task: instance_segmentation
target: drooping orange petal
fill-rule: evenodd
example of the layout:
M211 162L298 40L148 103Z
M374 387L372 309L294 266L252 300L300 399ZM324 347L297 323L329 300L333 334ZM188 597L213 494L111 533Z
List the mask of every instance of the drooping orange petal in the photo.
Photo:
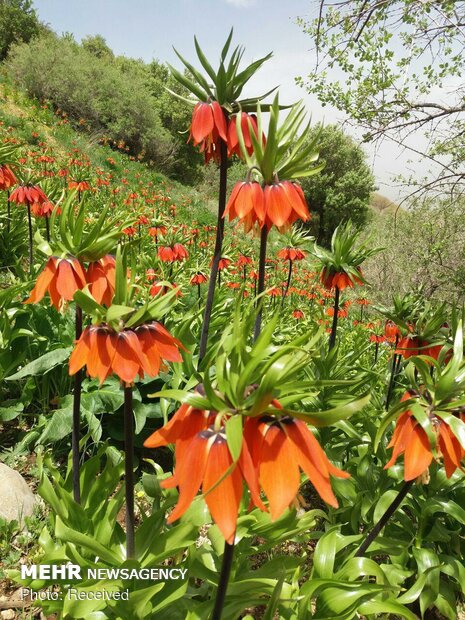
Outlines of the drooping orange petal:
M253 196L253 184L249 183L243 183L241 190L237 195L234 205L237 216L241 218L245 217L254 207Z
M138 357L131 347L124 332L117 334L114 346L115 346L115 352L112 361L112 370L121 380L128 384L132 383L138 374L140 366L140 362Z
M404 477L405 481L413 480L425 472L428 468L433 458L428 438L426 433L421 426L417 423L412 434L409 442L406 446L404 457Z
M58 270L52 279L49 284L48 291L50 299L50 303L59 311L60 311L63 305L63 299L57 289L57 280Z
M87 365L87 371L91 377L97 377L101 385L111 372L111 359L108 351L107 342L109 335L106 330L97 327L93 331L90 340L90 353Z
M227 143L227 127L225 115L223 109L217 101L213 101L211 105L215 125L219 135Z
M39 275L37 279L36 283L30 294L29 298L24 302L26 304L39 302L44 296L50 284L56 273L56 257L51 257L47 262L43 270Z
M152 337L159 351L162 358L168 361L175 362L180 362L183 360L178 348L182 347L181 343L175 338L158 322L155 322L150 325Z
M327 464L328 460L318 443L311 433L306 438L312 437L313 441L307 446L301 431L295 423L285 424L285 430L290 437L295 459L305 472L318 493L324 501L334 507L338 506L337 500L332 490L330 482Z
M198 435L191 441L191 449L186 455L185 462L176 462L175 475L179 485L179 500L173 511L167 519L169 524L181 517L190 505L195 497L202 483L203 478L207 461L209 445L206 439Z
M263 189L259 183L252 183L253 205L253 209L256 216L260 221L261 226L264 224L266 212L265 205L265 200L264 193Z
M186 418L192 411L192 408L186 404L182 404L170 420L160 429L156 431L148 438L144 441L144 447L153 448L167 445L171 443L175 443L181 435L182 429L192 424L190 419L188 424Z
M87 326L76 344L74 349L71 354L69 361L69 375L73 375L83 367L87 362L90 351L90 345L91 327Z
M282 226L287 222L292 211L292 209L287 199L278 185L267 185L264 190L266 215L272 223L278 227Z
M257 471L253 463L246 441L244 439L240 457L238 463L242 473L242 475L248 486L253 504L261 510L263 511L267 511L267 509L260 497L260 488Z
M202 490L205 495L205 500L214 521L218 526L226 541L231 545L234 540L239 506L243 491L242 477L237 463L233 471L228 475L215 487L218 482L232 464L232 460L226 440L218 437L213 443L209 451L206 465Z
M137 328L137 334L147 361L148 365L150 368L149 376L157 376L159 372L161 363L161 356L150 329L148 326L142 325Z
M460 443L455 436L451 433L450 428L446 423L441 422L439 428L439 445L443 458L447 477L450 478L457 468L461 468L462 451Z
M191 128L191 132L194 139L194 145L197 145L201 142L213 131L214 123L213 112L211 106L205 102L201 102L196 105L193 112Z
M385 466L386 469L394 465L399 455L404 452L406 447L410 441L413 433L416 422L412 417L409 412L405 412L398 418L393 435L389 444L388 443L388 448L393 448L393 452L390 460Z
M291 445L285 433L278 426L270 426L263 439L261 459L259 469L259 479L262 487L269 500L270 510L272 520L279 518L296 496L300 483L300 472Z
M59 261L57 268L57 278L56 287L58 292L62 298L68 301L72 300L73 296L77 289L76 282L74 276L74 272L71 266L67 260L64 259Z
M288 181L284 181L286 182L281 183L282 193L287 199L292 208L303 221L307 221L310 217L308 208L305 200L302 199L301 195L296 188L296 185Z
M230 210L234 210L234 214L235 213L235 209L234 207L237 196L239 192L242 188L244 184L245 183L238 181L234 186L232 190L231 195L227 203L225 210L224 216L230 212ZM230 220L235 218L230 213Z

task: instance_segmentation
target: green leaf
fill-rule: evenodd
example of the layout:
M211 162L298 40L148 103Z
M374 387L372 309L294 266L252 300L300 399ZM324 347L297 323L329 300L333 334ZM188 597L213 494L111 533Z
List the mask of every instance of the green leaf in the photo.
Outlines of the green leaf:
M4 379L8 381L13 381L32 376L38 376L43 374L62 364L66 360L68 359L72 349L71 347L67 347L63 348L58 348L48 352L25 366L17 372Z
M24 407L22 403L18 402L13 405L5 407L0 407L0 421L5 422L11 421L20 415Z
M99 317L103 316L105 312L105 308L96 302L94 298L91 295L88 289L88 285L84 289L76 291L73 298L77 305L79 305L85 313L89 314L91 316L95 316Z
M225 425L226 435L228 447L234 462L238 461L242 450L243 434L242 419L241 415L236 414L229 418Z

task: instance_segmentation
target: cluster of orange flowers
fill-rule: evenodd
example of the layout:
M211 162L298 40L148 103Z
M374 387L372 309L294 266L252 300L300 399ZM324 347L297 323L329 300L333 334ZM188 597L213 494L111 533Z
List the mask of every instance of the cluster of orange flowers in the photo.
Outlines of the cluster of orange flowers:
M91 293L97 302L109 306L113 297L115 286L115 260L113 256L108 255L97 261L91 262L86 269L79 260L73 257L61 258L54 256L49 258L44 268L38 277L29 297L24 303L37 303L48 293L52 305L58 310L62 310L66 302L72 301L77 290L81 290L88 284Z
M268 499L269 510L273 520L279 518L288 507L295 502L300 484L300 470L304 471L324 501L337 508L338 504L331 488L330 475L346 479L350 475L332 465L306 424L300 420L284 416L280 418L267 415L255 418L246 418L241 452L238 461L234 463L226 439L224 425L216 426L217 412L199 410L183 404L168 423L145 441L145 447L154 448L175 443L176 466L172 477L162 482L164 488L179 487L179 501L167 521L172 522L181 517L201 488L213 519L228 543L233 543L239 506L243 494L244 482L249 491L252 504L263 511L268 510L260 495L261 489ZM280 408L278 401L272 401L275 407Z

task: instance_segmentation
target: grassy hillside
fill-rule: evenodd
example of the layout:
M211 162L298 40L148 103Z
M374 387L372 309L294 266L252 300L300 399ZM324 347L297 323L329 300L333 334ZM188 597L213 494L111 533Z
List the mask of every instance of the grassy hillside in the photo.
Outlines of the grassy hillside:
M27 169L29 162L31 169L37 170L37 162L41 163L43 178L55 176L54 170L66 169L77 175L86 176L96 171L98 175L114 193L126 192L130 194L139 193L141 197L151 187L157 196L163 195L163 200L175 203L179 215L195 220L200 224L209 224L215 221L215 205L204 199L198 191L170 179L161 173L125 153L102 143L102 141L84 130L79 132L72 127L67 115L58 110L54 112L48 105L33 101L4 81L0 86L0 143L10 142L21 145L21 162Z

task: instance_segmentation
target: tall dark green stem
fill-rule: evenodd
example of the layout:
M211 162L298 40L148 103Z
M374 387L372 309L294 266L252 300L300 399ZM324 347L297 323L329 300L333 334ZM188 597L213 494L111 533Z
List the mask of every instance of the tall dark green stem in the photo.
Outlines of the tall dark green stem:
M265 272L266 254L267 246L268 230L266 226L263 226L261 233L259 263L259 271L258 284L257 297L263 293L265 286ZM254 330L254 339L256 340L260 334L262 317L263 299L260 299L258 303L259 310L256 318Z
M199 350L199 362L202 360L206 352L209 332L209 328L212 310L219 263L221 258L224 234L224 219L223 217L226 204L227 182L227 168L228 164L227 157L227 145L222 139L220 142L220 176L217 225L215 245L213 259L211 267L209 284L203 320Z
M8 189L7 194L7 229L8 235L10 232L11 210L10 196L10 192Z
M230 544L225 541L225 546L223 556L220 577L214 607L211 620L221 620L222 612L226 595L231 570L234 551L234 544Z
M337 324L339 307L339 300L340 292L338 286L335 287L334 306L333 305L334 310L333 319L331 332L329 342L329 350L330 352L335 345L336 339Z
M290 285L292 275L293 265L293 261L289 259L289 267L288 276L285 289L283 293L281 304L281 308L283 308L284 307L285 299L287 295Z
M48 216L45 216L46 237L46 238L49 243L50 241L50 227L49 220Z
M398 369L398 354L394 353L392 362L391 373L386 399L385 407L386 411L388 410L393 390L396 376ZM394 351L397 349L398 337L396 336L395 344L394 347Z
M28 203L27 208L28 219L29 241L29 271L31 275L33 272L33 238L32 221L30 205Z
M126 537L127 559L132 559L135 555L134 535L135 527L134 504L134 488L133 465L134 441L134 429L132 395L132 387L124 387L124 436L125 458L125 488L126 510Z
M73 492L74 500L79 504L81 500L80 493L80 454L79 450L80 430L80 408L81 396L82 374L82 370L79 370L75 375L74 383L73 402L72 438L72 466ZM77 341L82 333L82 309L76 304L75 315L75 335Z
M369 547L392 516L400 505L406 496L413 484L414 480L404 482L403 486L396 497L371 531L360 546L354 557L361 557Z

